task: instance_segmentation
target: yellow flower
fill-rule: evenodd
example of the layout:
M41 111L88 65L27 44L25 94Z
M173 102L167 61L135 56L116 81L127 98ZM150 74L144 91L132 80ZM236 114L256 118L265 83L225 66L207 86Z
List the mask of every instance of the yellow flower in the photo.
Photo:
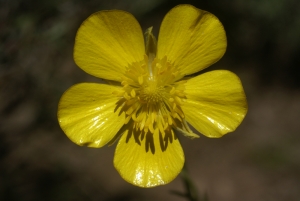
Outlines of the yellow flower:
M225 52L227 44L225 32L221 23L213 14L196 8L190 5L179 5L167 13L161 25L157 43L151 32L151 28L147 30L145 43L140 25L130 13L116 10L98 12L93 14L84 21L77 33L74 50L74 58L77 65L86 72L92 75L109 81L109 84L89 83L81 83L73 86L64 93L59 103L58 110L58 118L60 126L69 138L78 145L98 148L111 143L119 139L114 156L114 166L125 180L140 187L151 187L169 183L178 175L184 165L184 154L177 136L178 132L190 138L200 137L190 130L189 124L202 134L208 137L217 138L235 130L243 119L247 111L247 101L240 80L235 74L225 70L216 70L193 77L187 76L206 68L219 60Z

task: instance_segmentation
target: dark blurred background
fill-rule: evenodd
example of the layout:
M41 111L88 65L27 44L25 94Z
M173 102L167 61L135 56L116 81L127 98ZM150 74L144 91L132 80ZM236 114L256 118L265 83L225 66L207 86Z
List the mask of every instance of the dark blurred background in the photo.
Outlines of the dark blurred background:
M125 182L113 167L113 157L115 146L98 149L80 147L72 143L61 130L57 122L56 114L58 101L64 91L74 84L81 82L100 82L100 80L85 73L76 66L72 57L75 34L82 21L94 12L106 9L119 9L128 11L134 14L144 30L153 25L156 35L164 15L177 4L188 3L215 14L224 25L228 39L228 48L224 57L217 63L206 70L225 69L233 71L241 78L249 103L249 112L241 125L235 132L218 139L210 139L203 136L198 140L181 139L185 154L188 168L199 194L207 193L211 201L269 201L300 200L300 75L298 70L300 61L300 0L233 0L229 1L219 0L186 1L172 0L112 0L108 1L96 0L0 0L0 201L32 201L39 200L59 201L162 200L186 200L171 193L173 191L185 191L180 176L168 185L150 189L144 189L133 186Z

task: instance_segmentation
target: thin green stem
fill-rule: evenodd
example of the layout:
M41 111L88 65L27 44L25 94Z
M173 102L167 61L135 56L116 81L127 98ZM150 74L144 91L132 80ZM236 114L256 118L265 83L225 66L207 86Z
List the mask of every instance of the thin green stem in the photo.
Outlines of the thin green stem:
M198 201L198 196L197 191L190 177L186 167L186 164L184 164L184 166L181 172L181 177L185 187L186 192L185 194L187 198L191 201Z
M184 193L176 191L171 191L175 194L184 197L190 201L209 201L208 198L207 193L204 194L203 197L199 196L196 188L188 172L185 164L180 174L185 188L185 192Z

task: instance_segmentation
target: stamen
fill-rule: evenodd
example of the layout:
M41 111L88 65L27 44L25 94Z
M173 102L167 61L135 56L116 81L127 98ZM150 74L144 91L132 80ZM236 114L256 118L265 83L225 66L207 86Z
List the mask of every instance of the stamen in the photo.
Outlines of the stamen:
M182 103L181 99L177 96L175 96L175 101L178 105L182 105Z
M170 92L171 95L174 95L175 91L175 88L173 86Z
M130 94L132 94L130 95L134 98L136 95L136 93L134 89L132 89Z
M124 93L124 97L126 100L130 100L131 98L128 94L127 92Z
M143 76L139 76L138 79L139 84L142 85L143 83Z
M184 92L184 88L181 81L177 82L182 77L179 71L168 61L166 56L162 59L155 58L145 55L143 61L134 63L128 66L121 83L123 87L122 90L111 92L116 96L121 98L116 104L116 108L121 108L120 113L124 112L126 117L124 123L131 127L127 129L129 134L127 134L128 140L132 135L138 144L145 140L147 150L154 154L155 150L153 139L158 138L160 142L161 150L165 151L170 143L177 138L173 132L173 128L177 127L187 133L191 132L184 124L184 114L181 108L183 101L186 97Z

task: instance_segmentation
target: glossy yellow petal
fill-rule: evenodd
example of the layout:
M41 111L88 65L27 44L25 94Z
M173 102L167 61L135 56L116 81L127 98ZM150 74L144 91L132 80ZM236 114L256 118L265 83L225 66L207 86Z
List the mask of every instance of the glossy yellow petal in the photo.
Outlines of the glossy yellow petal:
M189 5L179 5L168 12L163 21L159 33L157 49L157 57L162 58L166 55L168 59L178 68L180 69L182 74L187 75L197 72L211 65L219 60L223 55L225 53L227 44L225 31L221 23L216 16L206 11L201 10Z
M111 11L101 11L93 14L84 21L77 32L74 50L74 58L77 65L89 74L102 78L110 80L120 81L126 67L131 63L140 61L144 58L145 51L143 34L139 24L131 14L123 11L113 10Z
M188 122L201 133L209 137L220 137L226 133L234 131L244 118L247 112L247 102L243 88L239 79L236 75L228 71L222 70L216 70L200 75L189 80L185 84L185 92L187 98L182 107Z
M114 112L118 98L111 92L120 90L119 87L102 84L88 83L82 83L73 86L64 93L59 103L58 110L58 120L61 127L65 133L74 143L91 147L101 147L108 143L123 125L125 119L124 114L120 115L118 111Z
M140 187L152 187L166 184L172 181L180 172L183 166L184 162L184 154L181 146L178 139L172 141L172 143L169 143L165 151L161 150L158 136L154 137L153 141L155 149L154 154L149 149L147 153L145 145L147 140L142 141L139 146L132 136L127 143L127 133L123 134L118 144L115 152L114 161L114 165L122 177L128 182ZM151 136L145 136L145 138L151 137L152 135L151 133L147 133Z

